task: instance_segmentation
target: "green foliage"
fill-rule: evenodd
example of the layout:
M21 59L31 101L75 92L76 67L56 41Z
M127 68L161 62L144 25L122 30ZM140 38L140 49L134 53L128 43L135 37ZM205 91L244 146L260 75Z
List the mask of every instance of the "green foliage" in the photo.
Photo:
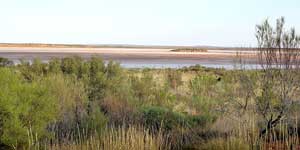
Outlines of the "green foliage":
M90 101L94 101L101 100L104 98L105 94L105 89L107 86L107 79L104 73L102 72L97 72L92 79L90 79L88 87L89 99Z
M57 73L56 74L61 72L62 71L61 68L61 59L57 58L54 58L50 60L49 63L49 72L53 73Z
M181 69L186 72L189 71L203 71L205 68L206 70L206 68L198 64L194 66L186 67L185 67Z
M14 63L6 58L4 58L0 57L0 67L12 66L13 64Z
M211 116L215 116L216 111L215 111L222 98L221 99L222 84L218 81L216 76L214 75L200 75L195 77L195 78L191 80L189 85L190 87L192 98L192 102L200 114Z
M130 84L133 97L138 100L141 105L153 105L169 107L175 98L174 94L171 93L168 85L163 83L164 84L159 83L154 77L153 73L147 71L143 71L141 76L140 77L134 76L130 76Z
M122 69L118 63L112 61L106 62L99 57L94 56L87 60L77 56L68 57L61 59L55 58L44 64L40 59L35 59L31 62L21 60L20 65L12 66L12 62L4 58L0 58L0 149L41 149L40 145L44 145L50 149L61 149L65 148L74 149L169 149L197 148L202 149L266 149L276 147L280 149L293 149L299 146L299 99L300 95L299 54L300 39L293 28L288 32L283 29L284 19L280 18L275 29L266 21L257 27L257 37L260 53L262 70L235 70L213 69L204 68L199 65L181 69Z
M108 63L105 71L108 78L113 78L118 76L121 75L122 71L122 69L121 69L119 64L113 61L109 61L109 63Z
M53 59L48 63L42 63L39 59L35 59L32 64L23 60L20 65L12 67L5 67L0 69L0 135L1 139L0 146L6 145L12 148L16 146L22 148L29 145L34 147L40 144L50 145L72 143L80 141L79 145L101 135L116 138L106 129L122 127L126 130L131 126L141 126L145 135L155 136L159 133L164 135L162 142L172 144L171 149L182 149L186 147L197 148L198 144L203 142L208 144L206 148L220 148L225 145L227 141L222 139L229 135L234 139L227 144L231 148L244 148L244 141L234 140L235 136L239 138L243 135L255 142L253 138L257 133L257 127L263 120L256 115L257 110L267 110L268 105L273 110L281 107L276 91L276 82L271 88L262 86L261 81L264 73L257 71L250 71L205 69L199 66L194 68L171 70L156 69L134 70L121 68L119 64L111 61L106 64L101 58L95 56L88 60L77 57L70 57L62 59ZM289 127L294 130L298 128L298 124L294 125L290 123ZM282 129L280 133L288 137L287 131ZM222 122L228 118L232 119L229 124ZM297 122L297 120L289 118L289 122ZM225 131L224 126L230 126ZM297 112L296 106L292 111ZM128 140L125 135L123 140ZM217 137L223 140L213 139Z
M95 56L91 58L90 63L90 77L93 78L97 73L98 72L104 72L105 70L105 65L102 59L98 57L95 57Z
M82 65L83 60L82 59L82 58L78 56L74 56L72 57L67 57L62 59L61 65L61 69L63 73L70 74L79 75Z
M107 65L105 69L105 76L107 80L107 86L106 91L107 89L107 94L119 97L125 100L126 100L126 97L123 96L130 96L125 93L131 91L128 91L129 86L127 80L127 76L123 69L120 66L120 64L112 61L110 61Z
M89 63L90 68L89 71L89 90L88 88L89 94L89 99L92 101L103 100L103 99L107 94L111 94L115 95L121 92L118 85L121 85L122 82L125 81L125 77L122 76L122 69L121 69L119 64L111 61L105 67L103 60L97 57L92 57Z
M209 122L209 118L205 116L192 116L172 111L166 108L154 106L150 106L152 107L146 107L141 110L143 115L142 117L144 121L144 125L147 126L152 129L157 131L161 129L166 131L178 128L190 128L198 126L202 126L203 127Z
M101 110L99 106L96 105L91 107L94 107L90 110L92 110L92 112L88 112L90 113L85 117L83 119L80 125L81 125L81 129L86 130L86 132L99 133L101 133L104 128L105 128L108 121L107 117L104 114ZM79 132L78 134L80 134Z
M141 78L137 77L131 77L131 83L134 93L135 97L136 97L141 101L150 103L154 101L154 97L153 94L155 90L156 85L154 81L154 79L152 75L148 73L143 73L142 77Z
M48 69L48 65L42 62L41 59L37 58L35 59L34 59L31 66L30 65L31 69L30 67L31 72L35 74L37 76L44 76L42 75L47 74L49 67Z
M167 82L169 86L173 89L176 89L183 84L182 77L182 75L180 71L174 70L168 70L167 73Z
M3 144L16 147L23 146L27 144L27 138L29 134L36 136L38 139L44 137L48 135L46 128L49 123L55 121L57 114L57 102L49 91L48 86L39 82L27 83L22 80L19 75L8 69L0 69L0 97L1 119L1 128L2 130L0 139Z
M193 79L190 82L190 87L192 94L196 96L199 95L207 96L211 96L211 94L215 94L214 92L216 89L216 85L218 82L216 76L212 75L201 75L197 76Z
M87 118L87 110L86 110L88 102L87 94L85 90L83 82L79 81L71 75L71 77L65 76L61 74L54 74L46 77L42 80L42 84L48 85L49 91L54 96L57 101L58 112L58 118L55 123L51 123L50 126L51 132L55 133L56 138L63 138L64 134L77 132L79 125L80 129L82 125L86 120L84 119Z

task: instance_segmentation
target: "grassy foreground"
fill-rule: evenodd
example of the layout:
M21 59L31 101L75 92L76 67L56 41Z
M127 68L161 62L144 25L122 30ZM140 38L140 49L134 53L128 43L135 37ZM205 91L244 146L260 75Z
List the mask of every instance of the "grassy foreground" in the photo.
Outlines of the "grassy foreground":
M78 56L61 59L54 59L47 63L42 63L38 58L31 63L24 61L14 67L7 59L1 59L0 76L0 137L1 149L51 149L55 150L66 149L79 149L90 150L99 149L108 150L113 149L128 150L191 149L239 150L244 149L299 149L299 123L298 125L300 103L296 101L286 113L285 117L275 126L262 133L268 124L260 111L261 105L260 101L263 94L260 82L263 73L256 70L235 70L209 69L198 66L179 69L122 69L119 64L112 62L105 64L102 59L96 56L86 61ZM273 107L280 107L274 92L271 102ZM293 97L300 97L299 93L295 92ZM296 75L300 80L300 73Z

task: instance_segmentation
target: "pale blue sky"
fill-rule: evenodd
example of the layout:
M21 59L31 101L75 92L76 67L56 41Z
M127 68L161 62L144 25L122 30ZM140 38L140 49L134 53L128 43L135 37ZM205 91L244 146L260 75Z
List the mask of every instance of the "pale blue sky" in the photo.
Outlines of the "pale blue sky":
M255 46L256 41L254 35L255 25L261 22L264 18L269 18L273 21L280 16L285 16L289 27L290 25L300 30L300 0L1 0L0 7L0 42L53 43L71 43L94 44L123 44L166 45L206 45L229 46Z

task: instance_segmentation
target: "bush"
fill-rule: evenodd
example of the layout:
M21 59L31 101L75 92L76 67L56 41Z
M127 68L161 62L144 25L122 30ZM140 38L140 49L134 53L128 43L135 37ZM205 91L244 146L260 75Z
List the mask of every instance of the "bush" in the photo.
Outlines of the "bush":
M66 138L65 136L71 133L78 133L78 127L82 127L86 120L87 116L87 105L88 103L87 94L85 90L83 82L73 77L65 76L61 74L54 74L47 77L43 78L42 83L43 84L48 86L52 96L54 96L57 101L58 110L59 108L57 121L49 126L49 130L55 133L56 138L59 139Z
M224 90L223 84L216 79L218 78L214 75L211 75L207 74L209 75L199 75L192 79L189 84L191 95L192 104L196 109L198 114L205 115L213 117L215 117L217 111L215 111L217 108L219 103L221 103L224 98L222 94Z
M167 72L167 82L168 84L171 88L176 90L177 88L183 84L182 77L182 73L180 71L174 70L169 69Z
M139 100L144 103L151 103L155 100L153 99L154 97L155 87L156 87L153 76L149 73L143 73L141 78L137 77L134 76L130 78L130 83L132 88L134 92L134 96Z
M146 107L142 109L142 114L143 122L144 126L147 126L155 131L161 130L169 131L173 129L180 128L185 128L200 127L204 127L209 121L210 123L210 118L206 116L195 116L185 115L181 113L175 112L172 111L166 108L154 106L149 106L151 107Z
M101 108L104 113L109 119L109 124L116 126L120 126L124 124L126 125L130 125L138 123L140 121L140 117L135 107L134 107L124 100L120 100L115 97L113 97L109 96L111 97L106 97L101 104Z
M6 58L4 58L0 57L0 67L12 66L13 64L14 63Z
M28 138L34 136L37 140L48 136L49 134L46 129L47 125L51 122L54 122L56 119L58 110L57 107L57 102L53 96L49 91L47 85L37 82L27 83L21 80L20 75L8 69L0 69L0 108L1 122L0 120L1 128L1 143L13 147L22 147L28 144Z
M61 64L61 69L63 73L70 74L79 75L80 69L82 65L83 61L81 57L75 56L71 57L67 57L62 59Z

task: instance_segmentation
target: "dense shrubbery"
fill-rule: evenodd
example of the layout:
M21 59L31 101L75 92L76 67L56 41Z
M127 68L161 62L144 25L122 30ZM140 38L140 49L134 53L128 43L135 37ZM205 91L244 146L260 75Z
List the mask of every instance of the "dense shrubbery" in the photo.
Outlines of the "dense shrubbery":
M116 146L135 149L149 145L153 149L177 149L190 148L217 149L221 148L226 149L237 149L244 148L249 149L254 145L261 147L265 145L259 139L259 130L264 127L262 118L258 115L253 95L260 93L260 88L257 82L262 73L255 71L228 71L220 69L206 69L198 66L184 69L162 69L144 70L134 69L130 70L121 68L119 64L112 62L105 63L100 57L93 57L89 60L84 60L79 57L75 56L62 59L54 59L47 63L42 63L38 58L31 63L23 61L17 66L7 65L0 67L0 145L6 148L26 149L41 148L42 145L46 145L46 149L90 149L97 149L101 147L112 148ZM295 136L294 130L299 129L296 118L287 118L282 126L273 129L272 131L280 136L289 134ZM299 106L295 105L288 113L297 115ZM135 141L143 136L144 141Z
M29 83L23 80L20 74L10 69L4 68L0 68L0 97L1 127L0 137L3 144L11 146L21 146L27 144L28 141L27 138L30 135L39 139L44 138L51 135L46 129L49 124L53 122L58 118L59 102L57 97L51 91L47 84L43 81L33 81Z
M0 114L1 118L0 123L0 131L1 145L5 145L12 148L24 148L47 142L59 144L67 142L87 140L89 136L93 136L105 132L108 128L113 128L135 126L142 126L148 129L154 134L163 133L175 146L178 138L188 138L178 131L186 128L185 135L194 128L205 128L208 123L212 123L214 119L207 113L203 113L197 109L194 100L190 101L190 96L180 92L179 87L185 88L186 84L182 80L182 73L178 70L169 70L160 73L162 76L162 80L158 81L152 70L124 70L115 62L104 63L100 57L93 57L89 60L84 60L79 57L75 56L61 59L53 59L48 63L42 63L40 59L35 59L32 63L22 60L18 66L4 65L0 69L0 80L1 84L0 99ZM177 144L176 149L185 145ZM196 110L192 114L190 110Z

